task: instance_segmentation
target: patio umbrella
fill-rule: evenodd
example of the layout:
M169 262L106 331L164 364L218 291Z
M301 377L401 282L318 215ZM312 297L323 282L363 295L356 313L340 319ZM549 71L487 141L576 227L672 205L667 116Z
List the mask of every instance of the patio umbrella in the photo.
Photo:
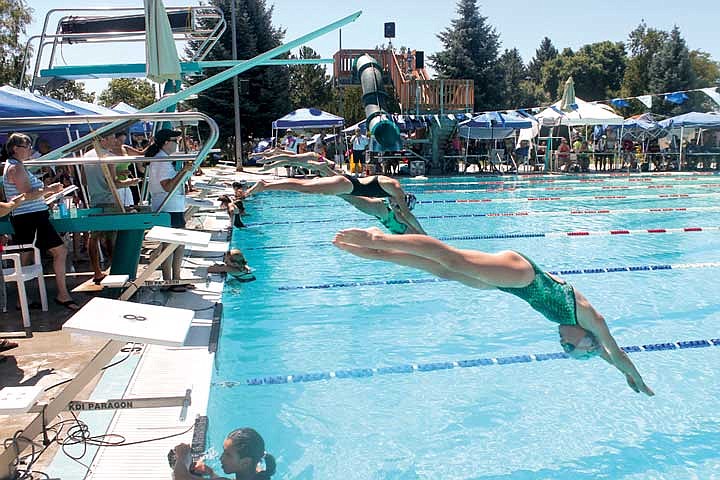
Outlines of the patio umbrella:
M564 112L569 112L577 109L574 86L574 81L572 77L569 77L566 81L562 98L560 106L560 110Z
M179 61L171 27L165 8L161 0L144 0L146 27L146 58L147 78L158 83L162 83L171 80L179 81L181 78Z

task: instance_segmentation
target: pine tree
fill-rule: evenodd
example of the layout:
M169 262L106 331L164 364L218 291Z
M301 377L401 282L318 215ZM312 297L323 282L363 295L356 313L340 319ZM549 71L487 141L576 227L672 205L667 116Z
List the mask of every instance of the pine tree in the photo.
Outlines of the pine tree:
M499 35L491 25L487 23L487 17L480 15L476 0L458 0L457 12L459 17L451 21L451 26L437 35L445 49L430 56L430 60L441 77L453 79L474 79L474 98L476 111L498 108L501 103L500 82L500 72L497 64L499 48Z
M531 106L525 102L527 101L523 91L520 87L521 83L525 81L527 76L527 70L524 64L521 56L517 48L504 51L498 62L501 74L502 82L502 88L501 92L502 98L502 107L510 109Z
M230 1L236 1L236 34L238 59L248 59L280 45L286 31L272 26L272 7L267 7L265 0L210 0L209 4L223 10L228 26L226 32L205 58L205 60L232 60L231 12ZM289 68L284 66L253 67L239 76L247 82L248 90L240 96L240 110L243 138L269 136L272 121L288 113L290 109L290 101L288 96L289 82ZM233 94L233 79L228 80L206 90L198 95L198 99L192 102L192 106L214 118L220 128L221 145L225 145L227 138L234 135ZM217 73L218 69L208 69L201 74L187 79L187 83L194 84ZM189 56L199 48L200 42L190 42L185 53Z
M18 84L21 74L23 58L23 46L20 42L21 38L26 32L26 27L31 23L33 9L24 5L26 4L20 0L2 0L0 3L0 27L0 85L11 84Z
M626 67L623 80L622 91L622 96L633 96L651 93L650 88L650 67L652 60L659 52L668 39L668 32L647 27L644 21L630 33L627 44L627 48L630 55L626 63Z
M333 103L332 84L323 66L315 64L316 65L294 65L290 67L289 87L289 95L292 109L307 107L314 107L326 110L335 110ZM300 50L298 57L291 55L291 58L310 59L321 57L311 48L303 45Z
M547 37L544 37L539 47L536 51L535 56L528 65L528 75L535 83L539 84L541 81L542 68L545 63L552 60L558 56L558 52L552 43L551 39Z
M693 88L695 84L695 75L693 71L688 48L680 33L679 27L675 26L671 32L666 42L650 64L650 89L652 93L674 92ZM657 111L667 114L676 113L686 110L682 105L676 106L658 102Z

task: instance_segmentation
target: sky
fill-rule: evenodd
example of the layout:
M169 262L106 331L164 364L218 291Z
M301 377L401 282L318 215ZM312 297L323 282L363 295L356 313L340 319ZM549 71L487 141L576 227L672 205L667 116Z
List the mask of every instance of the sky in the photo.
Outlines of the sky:
M720 60L720 44L717 40L717 22L720 17L720 7L717 0L696 0L692 4L638 0L582 2L582 9L578 8L579 3L554 0L505 2L506 1L479 2L480 12L499 33L502 48L518 48L525 62L529 62L544 37L548 36L559 51L566 47L576 50L583 45L606 40L625 41L629 33L644 19L648 26L669 31L677 24L690 49L698 49L708 52L715 61ZM287 29L285 40L290 40L359 10L363 12L359 19L342 29L342 48L371 48L387 42L383 37L383 23L396 22L396 37L392 42L395 47L404 46L425 52L426 58L443 47L436 34L447 28L456 16L456 2L448 0L301 0L266 0L267 5L273 7L273 24ZM59 65L98 64L144 62L144 47L139 44L106 44L101 46L73 45L63 47ZM34 10L34 20L27 35L41 34L43 21L48 10L59 7L58 0L25 0ZM324 58L330 58L339 49L339 35L334 31L308 44ZM142 6L141 0L103 0L102 6ZM87 81L87 90L99 92L106 86L106 80ZM165 6L184 6L198 4L196 0L165 0ZM54 14L51 30L55 28L59 14Z

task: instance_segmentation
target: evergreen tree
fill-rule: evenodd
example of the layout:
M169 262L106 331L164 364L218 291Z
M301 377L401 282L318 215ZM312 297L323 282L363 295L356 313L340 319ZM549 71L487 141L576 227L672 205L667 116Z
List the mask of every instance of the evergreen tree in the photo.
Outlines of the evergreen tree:
M519 86L526 80L527 75L527 71L517 47L504 52L501 56L498 62L502 80L501 86L502 104L502 108L509 109L532 106L526 102L525 93Z
M689 51L678 27L675 26L661 49L653 59L650 65L650 91L656 93L671 92L692 89L695 85L696 79L692 67ZM666 102L656 102L657 107L653 109L663 114L676 114L686 110L687 106L680 105L675 106Z
M107 88L102 91L98 99L100 104L109 108L121 102L126 103L136 108L141 109L155 102L155 90L152 83L143 79L118 78L110 80Z
M229 25L223 36L205 58L207 61L232 59L232 38L230 1L236 1L236 36L238 59L248 59L280 45L286 31L272 26L272 7L267 7L265 0L210 0L209 4L222 10ZM252 67L252 69L240 75L240 79L247 80L248 90L240 96L240 111L242 126L242 134L244 139L269 135L272 121L288 113L290 109L289 88L289 68L284 66ZM202 92L192 104L198 110L211 116L220 126L221 145L225 145L227 138L234 135L233 94L233 79L228 80ZM218 69L208 69L201 74L187 79L188 83L195 84L217 73ZM191 55L199 48L201 42L189 42L186 54Z
M659 53L668 38L667 32L647 27L644 21L629 34L627 46L630 56L627 60L622 87L622 96L633 96L651 93L650 86L650 67L652 59Z
M547 62L552 60L558 56L558 52L552 43L551 39L547 37L544 37L539 47L536 51L535 56L528 65L528 75L535 83L540 84L542 77L542 68L545 64Z
M314 107L326 110L335 110L333 103L332 83L323 65L313 64L315 65L296 65L290 66L289 79L289 95L292 109L307 107ZM303 45L300 49L298 57L291 55L291 58L310 59L316 59L321 57L311 48Z
M21 75L24 50L20 40L21 35L25 35L27 25L31 22L33 10L25 5L22 0L0 0L0 29L0 85L11 84L17 85Z
M91 103L93 103L95 99L95 94L91 92L86 92L84 83L77 82L72 80L68 80L55 88L46 92L48 96L62 101L66 101L75 99Z
M445 48L429 57L434 67L442 78L474 80L474 102L476 111L498 108L502 100L500 90L500 72L497 64L499 48L499 35L491 25L487 23L487 17L480 15L476 0L458 0L457 12L459 17L451 21L451 26L437 35Z

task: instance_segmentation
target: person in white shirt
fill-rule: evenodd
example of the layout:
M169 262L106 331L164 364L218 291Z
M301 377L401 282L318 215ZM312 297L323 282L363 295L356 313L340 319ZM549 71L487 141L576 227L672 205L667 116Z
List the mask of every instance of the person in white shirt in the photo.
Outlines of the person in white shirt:
M192 162L186 163L180 171L176 171L173 161L151 163L148 169L149 175L148 185L151 196L151 203L153 211L158 211L165 200L187 173L191 171L193 166ZM166 129L162 129L156 132L154 140L145 152L145 157L168 157L177 152L178 139L183 132ZM172 228L185 228L185 197L184 190L181 185L165 204L161 211L170 213ZM162 264L163 280L180 280L181 263L184 253L184 246L179 246L169 258ZM186 290L186 285L177 284L170 287L170 291L177 292L182 292Z
M356 171L362 171L362 167L365 162L365 152L370 142L368 137L365 134L364 135L358 127L355 131L355 133L351 139L353 154L353 161L356 166Z

